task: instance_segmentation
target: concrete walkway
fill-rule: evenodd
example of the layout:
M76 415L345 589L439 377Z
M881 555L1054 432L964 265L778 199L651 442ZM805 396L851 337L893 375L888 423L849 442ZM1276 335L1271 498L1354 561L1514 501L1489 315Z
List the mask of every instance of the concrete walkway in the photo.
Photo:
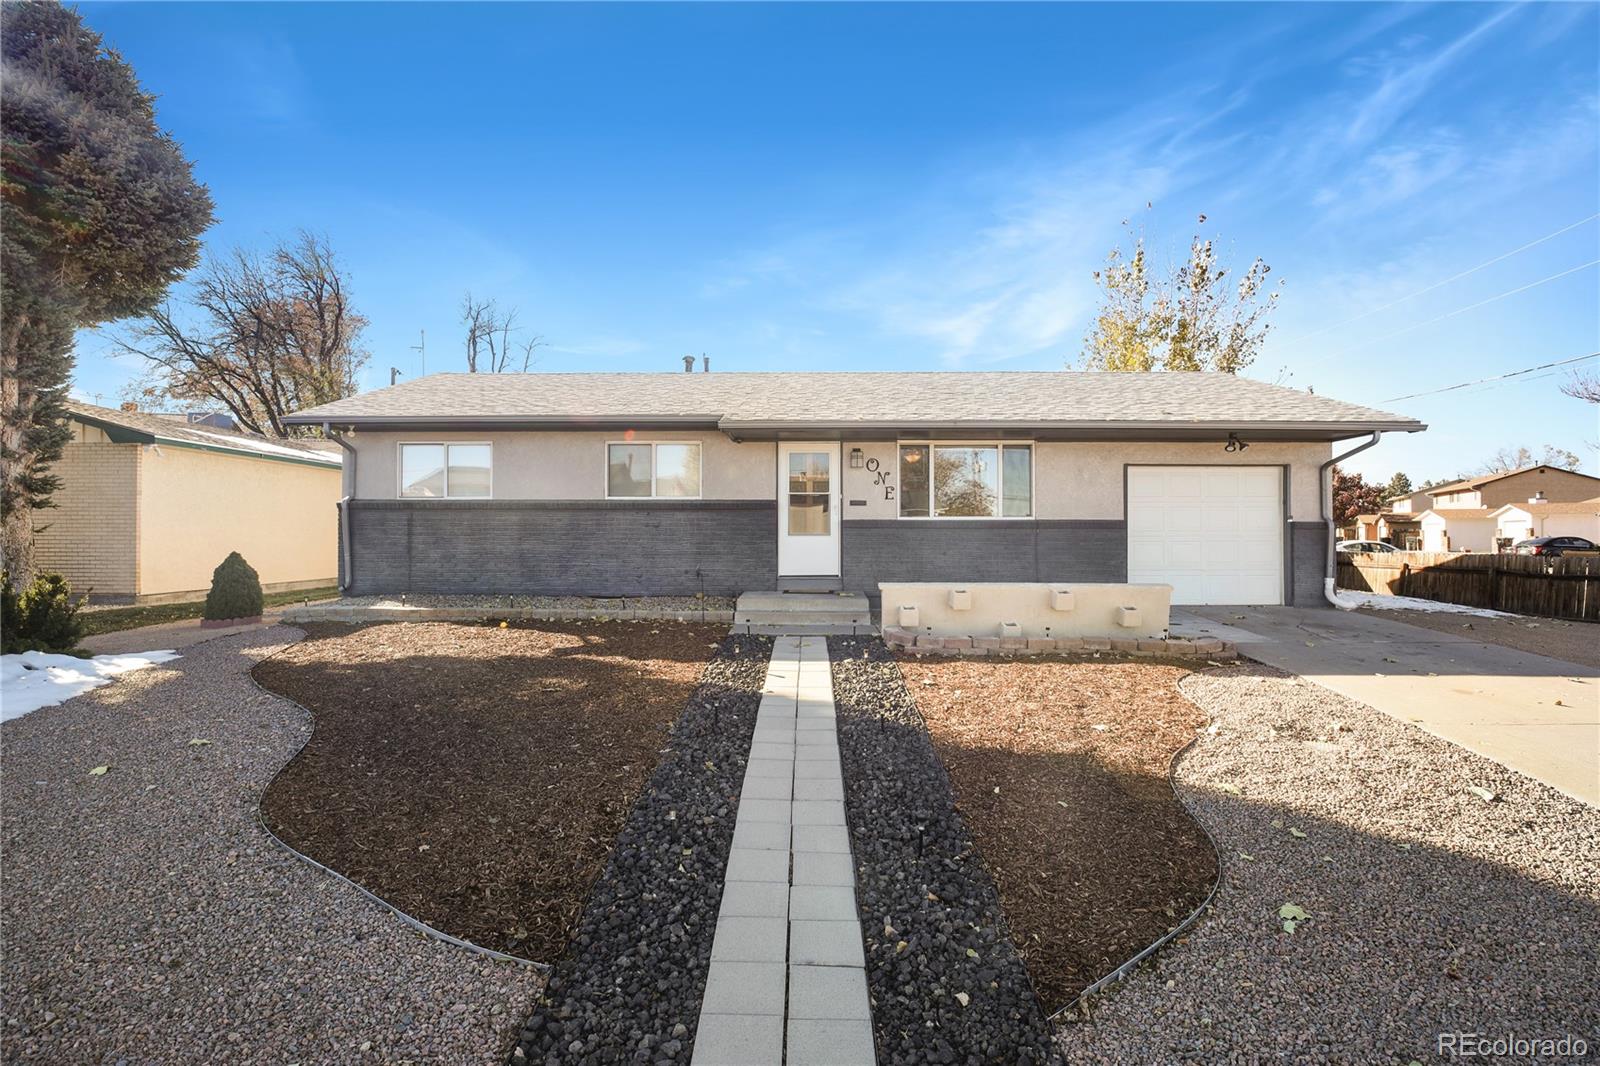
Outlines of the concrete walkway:
M178 650L209 640L258 630L277 624L283 608L265 611L262 622L223 628L203 628L198 618L97 634L84 638L79 645L94 654L125 654L158 650Z
M1600 805L1600 670L1358 612L1319 608L1190 607L1173 610L1173 632L1216 636L1235 642L1243 655L1297 675L1405 721L1552 786L1589 804Z
M759 711L738 813L692 1061L697 1066L871 1066L875 1059L861 929L857 915L829 659L825 638L785 636L776 641Z

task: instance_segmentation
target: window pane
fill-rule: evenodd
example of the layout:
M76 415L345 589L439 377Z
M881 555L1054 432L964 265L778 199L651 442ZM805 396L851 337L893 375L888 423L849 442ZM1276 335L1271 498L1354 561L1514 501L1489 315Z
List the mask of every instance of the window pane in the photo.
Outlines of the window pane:
M991 447L935 447L934 452L934 514L938 517L989 517L996 515L998 488L998 449Z
M828 453L790 453L789 458L789 489L791 493L825 493L830 491L830 458Z
M453 444L448 447L449 471L447 486L450 497L489 497L491 484L491 446L478 444L468 445Z
M693 443L679 444L659 444L655 446L657 468L656 479L656 495L662 497L683 497L694 498L700 496L700 445Z
M1030 517L1032 512L1031 448L1024 446L1005 446L1003 450L1003 517Z
M929 447L924 445L900 447L899 473L900 513L901 517L929 517Z
M608 447L608 473L607 494L613 497L648 497L651 493L651 445L613 444Z
M788 516L788 532L792 535L827 535L831 532L828 504L830 494L791 493L789 497Z
M443 497L445 490L444 461L444 447L440 445L412 445L402 444L400 450L401 472L400 496L405 497Z

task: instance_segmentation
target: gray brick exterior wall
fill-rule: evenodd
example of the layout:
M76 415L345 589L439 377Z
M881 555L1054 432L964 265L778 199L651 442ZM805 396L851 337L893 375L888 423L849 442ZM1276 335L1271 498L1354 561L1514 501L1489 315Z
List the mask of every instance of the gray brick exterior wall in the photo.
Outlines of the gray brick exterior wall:
M861 590L876 598L879 581L1046 581L1123 582L1127 576L1126 524L1119 520L996 520L919 522L892 520L843 521L843 588Z
M1303 607L1326 605L1323 589L1328 543L1327 525L1321 521L1295 521L1290 524L1289 592L1291 605Z
M348 591L355 596L407 592L462 593L530 593L584 595L723 595L776 587L776 503L771 501L660 501L648 504L613 501L355 501L350 504L353 580Z

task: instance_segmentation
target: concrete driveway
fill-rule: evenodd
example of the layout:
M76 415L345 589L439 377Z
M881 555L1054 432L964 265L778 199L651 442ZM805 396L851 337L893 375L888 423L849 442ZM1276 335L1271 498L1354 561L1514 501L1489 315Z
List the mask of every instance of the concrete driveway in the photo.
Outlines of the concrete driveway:
M1294 674L1422 728L1596 806L1600 806L1600 670L1397 622L1366 612L1348 612L1325 608L1186 607L1173 609L1172 634L1218 636L1236 642L1242 655Z

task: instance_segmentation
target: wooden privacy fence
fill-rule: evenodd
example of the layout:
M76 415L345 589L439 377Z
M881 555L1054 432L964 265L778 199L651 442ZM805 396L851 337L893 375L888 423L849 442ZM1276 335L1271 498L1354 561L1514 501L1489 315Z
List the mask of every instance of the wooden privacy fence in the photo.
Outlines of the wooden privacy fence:
M1547 557L1525 555L1398 552L1375 554L1339 553L1337 576L1339 588L1385 595L1405 596L1514 613L1600 622L1600 554Z

